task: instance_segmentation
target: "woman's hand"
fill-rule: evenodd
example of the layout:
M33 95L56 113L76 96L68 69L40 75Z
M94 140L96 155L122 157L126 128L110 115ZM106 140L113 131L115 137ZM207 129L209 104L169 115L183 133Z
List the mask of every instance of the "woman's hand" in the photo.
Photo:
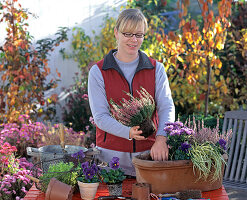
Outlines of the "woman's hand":
M155 142L152 147L150 153L151 156L153 160L158 161L163 161L168 160L168 156L169 152L168 146L166 142L167 142L167 138L163 136L156 136L156 138Z
M141 127L137 126L135 126L131 128L129 133L129 137L130 139L141 140L146 140L146 138L145 137L140 135L141 133L142 135L142 131L138 129Z

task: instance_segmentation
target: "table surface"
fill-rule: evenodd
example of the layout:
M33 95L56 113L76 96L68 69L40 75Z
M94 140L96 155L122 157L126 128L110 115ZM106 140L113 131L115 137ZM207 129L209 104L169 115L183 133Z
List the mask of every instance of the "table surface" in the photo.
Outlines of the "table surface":
M206 192L202 192L202 198L206 199L215 200L229 200L229 199L224 187L222 185L222 188L215 190ZM44 193L40 191L33 185L28 192L24 198L24 200L44 200L45 198L45 193ZM136 182L136 180L134 179L126 179L123 183L123 196L131 196L131 192L132 184ZM106 184L100 184L97 191L96 198L94 199L96 199L100 196L107 196L109 195L108 190ZM78 193L75 193L72 200L81 200L79 191Z

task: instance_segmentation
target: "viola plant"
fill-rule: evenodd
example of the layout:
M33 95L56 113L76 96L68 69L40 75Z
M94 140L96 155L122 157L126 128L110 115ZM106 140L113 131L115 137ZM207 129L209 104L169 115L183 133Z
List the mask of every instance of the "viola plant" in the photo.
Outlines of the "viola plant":
M115 103L111 98L110 102L112 106L111 111L112 116L118 121L123 124L130 127L136 126L140 126L140 130L142 130L142 135L146 138L152 134L156 131L156 129L152 121L152 116L155 109L155 103L153 97L142 87L141 86L141 90L137 92L139 96L139 98L137 97L133 97L130 93L126 93L130 98L130 100L122 99L121 105Z
M89 162L87 161L83 163L82 163L79 168L79 176L77 178L78 181L85 183L96 183L101 181L100 177L100 173L101 169L93 162Z
M84 161L85 155L83 151L84 150L81 150L77 152L71 155L71 156L74 160L73 161L75 165L76 166L77 166L84 162L85 160Z
M230 131L222 134L219 130L219 124L218 122L216 128L211 129L211 128L204 127L203 123L198 122L197 126L193 118L193 126L186 127L183 123L178 121L171 123L166 123L166 127L163 129L166 131L168 140L167 142L169 146L169 160L192 160L194 170L199 171L199 178L207 179L209 175L212 171L212 167L214 168L213 173L212 181L216 180L222 176L222 165L226 163L224 159L223 155L227 153L227 149L231 136L232 132Z
M102 169L101 171L101 175L103 179L103 183L104 182L108 184L122 183L123 181L126 177L124 174L123 170L120 168L119 159L118 157L113 157L111 161L108 163L108 167L111 169Z

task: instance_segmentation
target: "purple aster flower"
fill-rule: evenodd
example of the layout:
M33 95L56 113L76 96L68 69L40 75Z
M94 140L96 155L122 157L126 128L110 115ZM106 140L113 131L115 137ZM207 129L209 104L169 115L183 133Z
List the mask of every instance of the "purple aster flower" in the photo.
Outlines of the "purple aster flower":
M168 126L172 125L173 127L174 123L175 122L167 122L164 124Z
M189 148L192 146L186 142L185 142L181 144L181 147L182 151L186 152L187 153Z
M173 125L169 125L165 127L164 130L164 131L169 132L171 132L173 129Z
M175 126L183 127L185 125L181 122L177 121L175 122L174 123Z
M219 145L225 150L226 150L226 141L225 140L221 138L219 141Z
M187 128L181 128L181 131L186 134L189 135L191 135L193 132L193 130L186 127Z
M119 158L117 157L113 157L109 164L109 165L113 170L114 168L114 170L119 168Z
M170 133L170 136L179 135L177 136L181 135L181 130L177 129L174 129L176 130L172 130Z

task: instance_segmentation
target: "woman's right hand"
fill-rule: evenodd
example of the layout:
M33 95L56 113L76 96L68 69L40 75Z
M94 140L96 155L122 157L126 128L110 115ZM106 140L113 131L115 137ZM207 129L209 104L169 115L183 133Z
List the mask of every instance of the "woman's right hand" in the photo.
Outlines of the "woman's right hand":
M131 128L129 133L129 137L130 139L141 140L146 140L146 138L145 137L140 135L141 133L142 135L142 131L138 129L141 127L137 126L135 126Z

